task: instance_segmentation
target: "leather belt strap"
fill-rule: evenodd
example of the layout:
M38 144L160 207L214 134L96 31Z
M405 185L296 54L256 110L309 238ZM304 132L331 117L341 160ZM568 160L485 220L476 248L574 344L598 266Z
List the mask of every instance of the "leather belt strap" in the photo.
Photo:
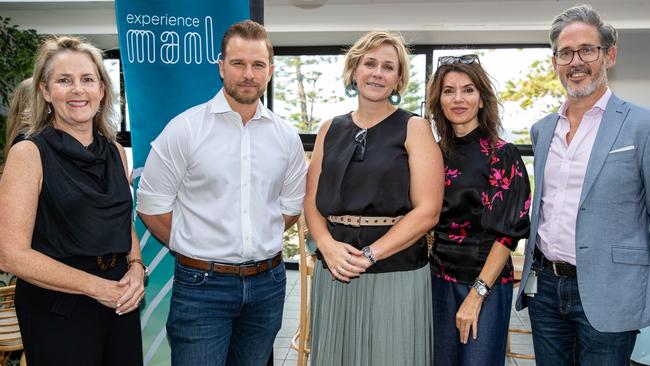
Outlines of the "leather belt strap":
M282 253L280 253L271 259L247 264L236 265L230 264L226 264L210 261L205 261L188 257L175 252L176 260L182 265L207 272L212 271L219 273L231 274L245 277L260 274L278 266L282 261Z
M351 215L335 216L331 215L327 217L327 220L333 223L341 224L355 227L368 226L391 226L395 224L405 216L390 217L376 216L355 216Z
M562 277L577 277L577 271L576 266L566 262L560 261L552 261L546 258L541 251L537 248L535 248L535 253L542 262L542 266L551 270L555 276Z

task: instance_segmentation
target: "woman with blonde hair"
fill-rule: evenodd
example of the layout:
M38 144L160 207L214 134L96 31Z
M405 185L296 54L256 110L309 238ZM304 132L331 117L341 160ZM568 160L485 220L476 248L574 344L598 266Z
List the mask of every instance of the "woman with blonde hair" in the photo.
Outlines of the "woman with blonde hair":
M23 140L26 132L29 128L29 111L31 100L32 78L30 77L19 83L14 91L7 120L6 140L3 154L5 161L11 147L16 143Z
M402 38L391 33L378 31L365 34L347 51L343 75L347 95L358 99L358 109L325 122L318 133L308 174L305 210L308 225L318 247L312 298L312 365L348 365L363 366L400 365L429 366L432 361L432 325L430 276L425 235L437 222L443 195L443 176L442 159L428 122L396 106L408 84L408 54Z
M138 306L144 295L143 281L146 270L142 262L138 241L131 222L132 202L124 150L115 140L115 134L111 122L113 97L111 83L103 65L101 51L75 37L59 37L45 41L39 50L33 76L31 121L26 140L17 143L11 148L0 187L0 268L18 276L15 303L27 361L30 366L57 364L102 366L142 364L142 348Z

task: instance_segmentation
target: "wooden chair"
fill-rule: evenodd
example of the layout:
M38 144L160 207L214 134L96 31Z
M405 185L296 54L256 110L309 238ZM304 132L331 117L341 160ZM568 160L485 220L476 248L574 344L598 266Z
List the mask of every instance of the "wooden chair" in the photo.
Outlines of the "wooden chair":
M510 333L521 334L532 334L531 330L514 328L509 328L508 332L506 350L506 356L509 357L514 358L531 360L535 360L535 356L533 355L512 352L510 346ZM515 279L513 288L516 289L519 285L521 281L522 273L523 268L524 256L520 255L514 255L512 256L514 271L514 277Z
M299 328L292 339L291 348L297 351L298 355L297 366L307 366L310 352L310 303L311 289L315 264L314 255L308 252L307 247L307 227L305 221L304 216L300 216L298 223L299 253L300 253L299 265L300 279L300 321Z
M19 328L14 304L15 290L15 286L8 286L0 287L0 361L2 366L7 366L9 359L9 355L14 351L22 351L23 347L22 340ZM26 366L25 356L23 352L21 352L20 366Z

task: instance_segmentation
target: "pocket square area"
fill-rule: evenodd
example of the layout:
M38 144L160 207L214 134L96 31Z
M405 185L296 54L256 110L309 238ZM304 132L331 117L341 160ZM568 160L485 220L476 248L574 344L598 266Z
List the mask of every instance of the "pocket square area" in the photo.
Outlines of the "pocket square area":
M609 154L617 153L631 150L635 149L635 147L634 145L631 145L623 147L613 150L610 151Z

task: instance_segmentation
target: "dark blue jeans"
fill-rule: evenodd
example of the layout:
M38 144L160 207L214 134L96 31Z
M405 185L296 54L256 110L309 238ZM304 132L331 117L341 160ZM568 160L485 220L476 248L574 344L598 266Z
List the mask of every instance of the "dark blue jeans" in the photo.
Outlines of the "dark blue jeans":
M286 275L284 263L263 273L249 277L196 270L176 263L174 282L167 327L172 353L172 366L205 366L209 365L248 366L262 366L266 365L272 350L274 339L281 326L286 284Z
M625 366L630 365L630 358L638 331L632 331L612 333L598 331L591 326L587 319L582 306L578 288L577 277L557 277L548 269L544 268L538 271L538 293L533 297L528 299L528 306L533 336L533 340L537 366Z
M513 284L501 284L494 286L491 293L483 303L478 322L478 338L474 340L471 331L467 345L459 342L459 333L455 325L456 313L472 287L471 285L452 283L432 276L433 313L434 327L434 366L495 366L504 365L505 361L506 342L512 303Z

